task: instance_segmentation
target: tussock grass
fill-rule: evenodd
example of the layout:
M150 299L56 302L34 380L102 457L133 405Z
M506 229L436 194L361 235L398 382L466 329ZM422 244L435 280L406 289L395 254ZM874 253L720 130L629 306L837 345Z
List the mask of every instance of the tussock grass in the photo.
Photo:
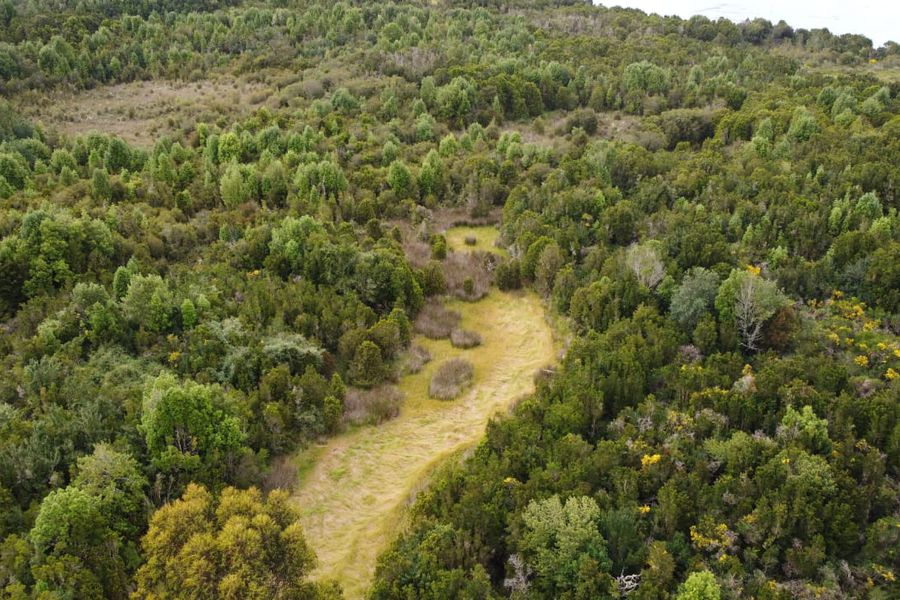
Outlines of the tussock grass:
M453 358L441 364L433 376L429 385L429 397L444 400L452 400L460 396L465 390L471 386L474 379L474 367L470 361L462 358Z
M493 290L486 298L474 303L451 301L447 306L461 315L460 327L481 333L483 345L467 350L455 349L447 339L434 340L419 336L414 340L434 358L417 373L400 377L397 387L406 395L399 416L376 427L358 427L332 438L322 445L299 453L295 461L300 474L293 500L299 511L308 542L315 548L320 562L315 577L337 579L349 599L363 598L373 574L377 556L394 538L408 503L437 466L459 457L482 438L487 421L498 412L507 410L520 398L532 392L534 370L553 362L557 351L538 296ZM474 381L470 390L451 403L427 397L431 378L442 362L463 355L474 365Z
M415 374L421 371L424 366L432 360L430 352L422 346L417 344L412 344L402 360L400 372L404 375Z
M452 345L456 348L466 349L475 347L481 345L482 341L482 337L476 332L459 328L455 328L451 333L450 337Z
M446 308L439 301L431 301L424 306L416 318L414 325L414 330L419 333L431 339L442 339L450 337L451 333L458 325L461 319L460 313Z
M369 390L354 388L347 389L345 400L345 410L343 419L344 425L376 425L397 417L400 412L404 395L399 389L392 385L383 385Z

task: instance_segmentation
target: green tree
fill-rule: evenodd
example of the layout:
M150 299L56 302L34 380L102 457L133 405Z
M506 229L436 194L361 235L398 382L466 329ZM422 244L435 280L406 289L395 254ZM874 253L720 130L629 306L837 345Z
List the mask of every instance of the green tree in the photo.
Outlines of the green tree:
M385 368L380 348L372 342L365 339L357 348L349 368L350 380L353 384L361 387L368 388L372 387L383 381L385 374Z
M34 546L36 554L32 569L36 589L43 589L53 594L68 594L74 591L86 598L127 598L127 581L124 565L119 553L119 537L110 528L101 498L74 485L50 493L43 501L29 536Z
M164 373L147 383L143 394L140 425L149 454L156 469L176 477L189 476L213 482L232 473L244 448L240 423L224 399L221 389L216 386L198 384L191 381L179 382L173 374Z
M691 573L686 580L679 588L675 598L677 600L719 600L721 596L720 588L713 574L706 570Z
M536 574L535 585L538 590L549 597L557 597L571 594L589 583L586 579L605 580L608 587L611 578L606 574L611 566L607 553L606 543L598 528L601 512L595 501L588 497L570 497L563 504L557 494L545 500L530 502L522 515L525 530L519 543L520 550Z
M406 198L411 194L412 188L412 176L407 166L400 160L395 160L389 167L387 178L387 182L391 189L401 198Z
M719 287L719 278L716 273L700 267L695 267L686 274L681 283L673 292L670 303L670 314L677 323L687 331L691 332L712 307Z
M109 201L112 195L112 189L108 173L105 169L98 168L94 169L91 181L91 194L94 199L102 202Z
M250 183L245 177L243 170L236 162L232 162L227 165L224 173L221 178L219 187L222 200L224 205L228 208L235 208L240 205L252 200L253 193Z
M158 333L168 330L171 326L174 302L171 292L163 279L158 275L137 275L131 276L127 291L122 301L123 312L128 319L139 326L149 331Z

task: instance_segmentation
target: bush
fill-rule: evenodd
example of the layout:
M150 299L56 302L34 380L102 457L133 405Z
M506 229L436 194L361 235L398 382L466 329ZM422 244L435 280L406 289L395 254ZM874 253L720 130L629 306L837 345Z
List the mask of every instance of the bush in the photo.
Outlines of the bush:
M415 322L415 331L432 339L439 339L448 338L452 332L458 325L461 319L461 315L457 312L446 309L441 303L434 302L426 304L420 312Z
M500 263L496 268L494 280L499 289L506 291L516 289L520 289L522 286L519 261L514 259Z
M348 390L345 396L343 422L347 425L376 425L382 423L398 416L404 397L403 393L396 387L392 385L384 385L369 390L365 390L353 388Z
M450 337L452 345L457 348L467 349L481 345L482 341L482 337L477 332L456 328L451 333Z
M474 367L470 361L460 358L453 358L441 364L432 378L429 387L429 397L444 400L451 400L457 397L467 388L471 385L474 379Z

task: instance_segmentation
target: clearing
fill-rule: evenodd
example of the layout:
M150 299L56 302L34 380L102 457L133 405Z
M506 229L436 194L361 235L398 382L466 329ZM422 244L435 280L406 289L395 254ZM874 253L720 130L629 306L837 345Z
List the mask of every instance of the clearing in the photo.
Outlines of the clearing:
M160 136L176 134L176 138L193 130L197 121L225 123L241 118L263 105L269 94L268 89L259 84L223 78L219 80L205 80L191 83L174 81L140 81L107 86L77 92L56 91L38 95L34 93L26 94L16 100L16 104L28 117L62 133L71 136L99 132L118 136L136 147L149 149Z
M492 289L488 296L477 302L448 301L447 307L461 312L463 328L481 333L483 345L467 350L453 348L448 340L430 340L418 336L414 342L427 348L433 358L419 373L402 377L398 385L407 397L399 416L380 425L356 428L300 453L296 463L300 476L293 499L300 510L306 538L320 559L315 576L339 581L348 599L362 598L373 575L377 557L395 536L404 510L436 466L480 441L489 418L510 408L517 399L532 392L534 372L554 361L557 349L539 297L531 293L507 293ZM431 376L440 363L454 356L464 356L475 365L474 386L456 401L429 400L427 391Z
M448 229L444 234L450 249L457 252L469 250L475 250L489 252L504 256L508 254L505 249L496 246L496 242L499 236L499 232L495 226L455 226ZM470 246L465 243L467 237L473 237L476 241L475 245Z

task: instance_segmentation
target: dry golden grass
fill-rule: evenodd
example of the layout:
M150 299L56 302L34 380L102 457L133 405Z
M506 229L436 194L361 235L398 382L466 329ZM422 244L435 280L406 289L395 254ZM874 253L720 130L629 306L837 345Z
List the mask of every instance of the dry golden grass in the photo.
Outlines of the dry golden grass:
M494 291L477 303L454 301L447 306L462 313L462 326L482 334L483 345L467 350L453 348L449 340L435 340L419 337L414 341L428 350L434 358L417 373L403 377L398 384L407 397L398 417L375 427L361 427L330 439L326 444L311 448L298 456L299 484L293 499L300 511L307 539L320 557L316 577L336 579L344 588L347 599L362 598L373 575L377 556L396 535L405 507L437 465L475 444L483 435L485 425L493 415L508 410L514 401L532 391L535 370L555 361L555 344L540 301L536 295ZM447 402L428 398L428 386L436 367L449 358L464 356L475 365L474 385L458 399Z

